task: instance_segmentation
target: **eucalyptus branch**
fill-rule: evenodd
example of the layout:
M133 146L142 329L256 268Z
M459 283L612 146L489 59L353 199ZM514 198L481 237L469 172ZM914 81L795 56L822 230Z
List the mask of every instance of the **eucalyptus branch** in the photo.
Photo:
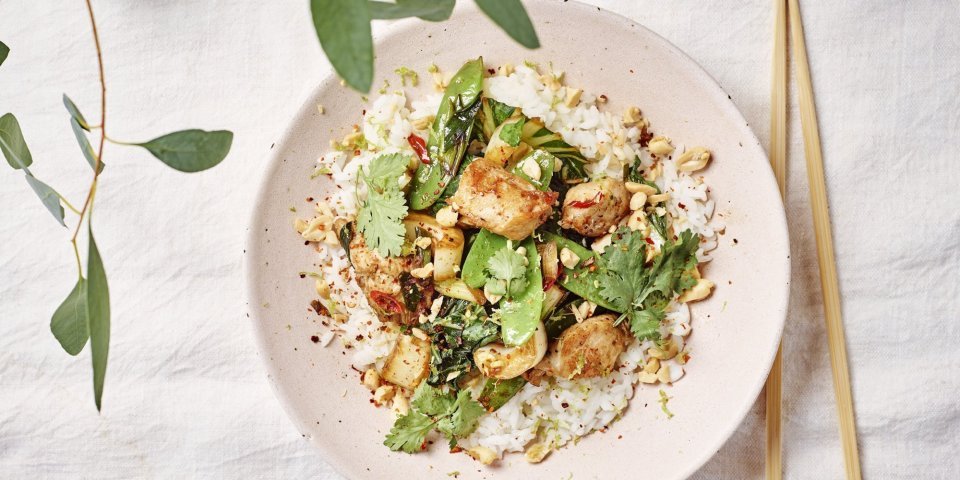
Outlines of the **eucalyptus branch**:
M80 210L47 184L37 179L29 168L34 162L16 118L11 112L0 117L0 150L12 168L23 172L28 183L48 210L60 224L66 227L64 206L76 215L76 224L70 239L78 274L76 285L51 317L51 331L66 352L74 356L81 352L89 340L93 371L94 397L96 408L100 411L108 357L110 333L110 303L106 274L92 228L92 218L100 177L104 169L103 155L106 142L143 148L166 165L183 172L195 172L208 169L220 163L229 152L233 138L232 132L226 131L183 130L167 134L142 143L127 142L111 139L106 132L106 79L100 38L91 0L85 0L96 52L100 87L100 124L91 126L69 96L63 95L63 103L70 116L70 124L83 156L94 172L84 201ZM88 245L86 259L86 276L77 239L85 223ZM99 143L95 152L87 134L99 130ZM0 65L7 57L11 49L0 41Z

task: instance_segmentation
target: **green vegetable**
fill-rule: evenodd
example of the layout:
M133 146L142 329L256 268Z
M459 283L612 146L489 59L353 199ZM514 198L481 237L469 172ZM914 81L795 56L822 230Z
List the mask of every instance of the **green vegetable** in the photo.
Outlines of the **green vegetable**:
M425 449L425 437L431 430L436 429L450 440L451 445L455 445L458 438L467 436L475 430L480 417L486 412L483 406L471 398L470 391L462 390L455 395L450 392L445 393L422 382L416 390L411 401L411 412L398 418L384 442L391 450L412 453Z
M356 219L357 227L362 234L367 245L378 252L381 256L396 256L402 253L406 230L402 222L408 213L398 181L405 171L410 158L402 154L394 154L380 155L372 160L366 173L361 170L360 178L365 182L368 188L368 197L360 206Z
M454 195L459 187L460 180L466 168L479 157L465 156L461 163L457 173L445 188L438 199L430 208L431 213L435 216L438 211L448 205L448 199Z
M509 36L522 45L531 49L539 48L540 44L533 26L520 0L474 0L477 5L485 14L505 31Z
M482 135L484 140L489 140L496 128L506 120L512 116L517 109L488 97L482 98L482 106L477 117L477 123L479 127L479 131Z
M523 126L525 122L525 118L521 116L514 121L506 122L503 123L499 133L499 138L510 146L515 147L519 145Z
M550 190L550 186L553 176L556 157L545 150L535 150L529 154L518 162L511 170L512 173L528 181L540 190L545 191ZM536 162L540 169L540 178L534 179L528 176L522 169L522 162L530 160Z
M537 118L526 122L523 128L522 141L535 149L541 149L547 151L561 160L562 164L559 180L566 183L584 179L588 177L585 167L586 161L578 148L570 145L564 141L560 135L548 129Z
M322 48L331 64L344 81L356 90L363 92L369 91L373 78L373 43L370 23L371 17L370 7L367 1L357 0L310 0L311 12L315 30Z
M350 257L350 250L349 246L353 239L355 232L355 225L352 221L347 223L343 224L337 233L339 243L344 250L345 250L348 261L352 261Z
M550 313L544 321L544 325L547 333L548 339L553 340L557 338L569 327L577 323L576 316L569 307L573 305L579 306L580 301L570 301L555 309Z
M527 288L527 267L524 263L527 258L512 248L512 242L508 241L506 245L491 256L487 265L488 279L484 289L497 295L503 295L505 299L512 299L520 295Z
M411 183L410 196L410 205L413 210L422 210L431 206L441 195L444 189L451 181L459 166L468 145L477 111L480 107L479 99L482 86L483 63L482 58L468 62L454 75L445 91L435 120L431 128L427 144L428 153L431 160L429 164L420 164Z
M600 292L599 283L600 272L604 269L604 260L593 251L563 236L548 232L543 232L544 241L552 241L556 243L559 251L565 248L569 249L581 259L574 269L563 267L563 274L557 282L565 289L604 308L620 312L615 305L607 300ZM591 265L596 267L591 269Z
M493 233L485 229L481 229L476 235L465 260L461 273L461 278L470 286L474 288L482 288L486 282L488 278L486 271L489 260L495 253L505 247L507 243L507 239L499 235Z
M532 237L523 241L521 245L526 248L527 263L525 276L526 282L525 289L511 299L502 301L499 311L501 318L501 336L504 344L516 346L525 343L534 333L540 322L540 315L544 298L539 255Z
M500 329L497 324L488 320L484 308L480 305L464 300L444 299L443 306L435 319L420 326L431 336L431 359L430 374L426 382L436 387L447 383L453 388L457 387L456 380L473 369L473 351L496 340Z
M699 245L699 237L688 230L681 233L677 242L669 238L649 269L644 267L647 244L642 233L621 228L614 236L614 243L604 251L605 266L599 278L601 294L629 319L631 332L639 339L659 339L658 325L665 315L665 310L673 296L690 288L697 283L691 272L697 265L696 252Z
M505 380L500 380L488 378L485 383L479 398L479 403L489 412L496 411L517 394L527 382L523 377L514 377L516 378Z

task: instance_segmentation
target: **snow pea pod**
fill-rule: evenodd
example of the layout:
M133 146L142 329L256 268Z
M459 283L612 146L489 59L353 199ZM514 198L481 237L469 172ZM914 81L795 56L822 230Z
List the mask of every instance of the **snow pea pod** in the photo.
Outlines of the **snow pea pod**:
M422 210L431 206L438 199L457 171L469 143L476 115L480 107L479 97L482 89L483 67L482 57L465 64L452 78L444 93L436 118L431 128L427 144L427 149L430 159L429 163L419 165L411 183L410 196L410 206L412 210Z

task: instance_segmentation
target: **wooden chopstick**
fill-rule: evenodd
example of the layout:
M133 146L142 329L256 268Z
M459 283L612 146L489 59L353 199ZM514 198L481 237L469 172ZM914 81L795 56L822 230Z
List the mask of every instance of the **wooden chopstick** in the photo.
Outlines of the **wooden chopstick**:
M789 16L798 85L798 96L811 204L813 212L813 223L817 246L821 285L824 299L824 312L832 372L847 479L861 479L856 431L839 291L836 270L820 140L811 79L798 0L789 0Z
M786 201L785 193L786 187L786 155L787 151L786 136L787 101L787 7L786 0L774 0L775 15L774 36L774 47L772 61L770 144L769 152L771 165L783 200ZM767 480L780 480L782 476L781 396L782 388L781 346L779 346L765 386L766 420L766 472L765 476Z

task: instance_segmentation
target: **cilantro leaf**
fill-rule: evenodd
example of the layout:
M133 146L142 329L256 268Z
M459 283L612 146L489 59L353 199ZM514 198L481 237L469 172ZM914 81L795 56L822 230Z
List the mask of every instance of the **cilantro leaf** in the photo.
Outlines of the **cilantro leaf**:
M476 429L479 419L486 411L481 404L471 398L471 394L466 390L461 390L457 395L456 399L446 417L438 421L437 425L437 429L449 438L462 437L470 434Z
M512 147L518 146L520 142L522 130L525 120L522 116L518 120L510 123L504 123L499 133L499 138Z
M608 269L599 279L601 295L615 306L621 308L629 322L632 333L639 339L659 338L658 327L673 296L695 285L696 281L692 273L697 264L696 253L699 243L699 236L688 230L681 233L678 240L667 239L662 248L661 254L657 256L651 266L645 266L646 248L644 236L639 232L622 229L615 233L615 242L606 249L602 256Z
M370 163L365 176L365 180L370 188L374 188L380 191L391 189L395 187L399 189L398 180L405 172L411 156L399 153L381 155L373 159Z
M526 257L513 249L509 242L508 245L494 253L488 261L487 270L491 277L487 282L487 289L496 294L504 294L512 298L523 292L527 285L526 270L527 272Z
M389 189L381 193L371 190L366 200L358 212L357 221L357 226L362 233L366 242L383 257L401 255L406 230L401 221L407 216L407 210L402 193L394 189Z
M415 409L427 415L435 416L444 414L450 410L453 406L454 400L450 396L443 393L440 389L430 387L426 382L422 382L415 391L411 401L411 406Z
M412 453L422 450L427 435L435 428L448 438L452 446L456 444L457 439L471 434L477 427L479 419L486 411L481 404L473 399L469 390L461 390L455 395L430 386L424 381L417 389L411 402L412 409L409 413L398 418L384 442L391 450Z
M389 447L393 451L402 451L408 453L415 453L422 450L427 435L433 428L436 422L429 417L412 409L409 413L398 418L384 442L384 445Z
M379 155L371 161L367 172L362 171L360 176L367 185L368 189L367 199L361 204L357 216L357 225L367 244L383 257L401 255L406 231L402 221L408 215L404 196L400 190L398 181L405 171L410 157L401 153Z

